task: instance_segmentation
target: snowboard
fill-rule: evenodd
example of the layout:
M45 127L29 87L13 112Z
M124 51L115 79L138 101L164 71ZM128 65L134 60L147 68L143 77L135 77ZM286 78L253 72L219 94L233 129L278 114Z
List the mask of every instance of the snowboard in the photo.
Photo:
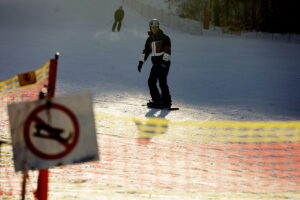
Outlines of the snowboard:
M141 106L146 106L147 108L152 109L166 110L172 111L177 110L179 110L179 108L177 107L166 108L162 107L148 107L147 105L143 105Z

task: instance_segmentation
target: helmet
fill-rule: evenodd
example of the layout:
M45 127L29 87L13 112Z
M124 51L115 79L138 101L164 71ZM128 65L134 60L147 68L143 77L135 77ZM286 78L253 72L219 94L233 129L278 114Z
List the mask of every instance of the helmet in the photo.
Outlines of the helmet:
M150 29L152 26L156 26L159 27L159 21L156 19L152 19L153 20L150 20L149 25Z

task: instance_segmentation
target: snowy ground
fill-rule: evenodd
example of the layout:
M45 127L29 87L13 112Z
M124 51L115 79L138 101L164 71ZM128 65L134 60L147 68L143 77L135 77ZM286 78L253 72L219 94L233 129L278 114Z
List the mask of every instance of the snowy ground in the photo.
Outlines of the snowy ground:
M141 18L136 12L125 7L125 16L123 28L120 33L111 33L113 11L120 6L120 1L101 1L91 0L82 5L81 1L61 1L56 0L44 3L34 0L24 2L19 0L10 1L2 0L0 6L1 39L0 44L1 49L0 60L1 69L0 80L5 80L21 72L33 70L39 67L57 51L61 52L59 65L57 95L89 90L95 94L95 110L111 114L143 117L148 110L139 106L149 100L147 84L147 79L151 65L149 60L143 68L142 73L138 73L136 67L147 36L148 26L148 19ZM168 118L174 120L300 120L300 95L298 91L300 86L300 45L266 40L208 37L191 35L173 30L166 27L160 27L172 38L172 64L169 76L169 84L174 106L180 107L180 111L169 113Z

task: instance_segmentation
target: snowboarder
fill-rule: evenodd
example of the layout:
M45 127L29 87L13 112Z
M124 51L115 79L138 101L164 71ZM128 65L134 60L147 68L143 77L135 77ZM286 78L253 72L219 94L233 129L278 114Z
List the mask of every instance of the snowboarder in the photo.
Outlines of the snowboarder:
M148 81L148 84L152 100L147 103L147 106L151 108L170 108L172 104L171 97L168 86L167 82L167 78L170 66L171 42L170 38L165 34L163 32L159 27L159 21L156 19L152 19L149 23L150 32L148 32L149 37L147 38L143 52L140 60L138 66L138 71L141 72L142 67L144 63L147 59L151 52L151 58L153 66L152 66ZM161 90L161 94L159 91L157 85L157 81L159 81L159 86Z
M117 31L119 32L121 28L122 24L122 21L124 17L124 11L121 5L120 8L115 11L114 16L114 21L115 19L113 26L112 25L112 30L114 33L117 26Z

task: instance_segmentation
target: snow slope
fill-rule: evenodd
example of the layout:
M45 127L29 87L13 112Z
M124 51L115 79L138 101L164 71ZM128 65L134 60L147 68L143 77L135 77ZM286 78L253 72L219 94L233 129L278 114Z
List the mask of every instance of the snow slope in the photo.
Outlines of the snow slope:
M229 120L300 120L300 114L300 53L300 44L276 42L268 40L225 38L191 35L165 27L161 28L172 38L172 64L169 76L169 84L175 106L181 107L179 111L164 111L150 110L141 106L149 99L147 80L151 65L149 61L144 65L141 74L137 70L137 64L147 36L148 20L126 6L123 30L119 33L111 33L113 11L121 5L122 0L53 0L49 1L31 0L0 0L0 82L18 74L39 68L59 50L60 54L57 90L57 96L89 90L94 93L95 112L102 114L102 123L107 114L139 118L155 116L168 119L166 121L179 121L196 120L200 121ZM51 169L50 186L50 197L56 199L125 199L163 199L233 199L251 198L260 199L299 197L291 188L297 188L295 176L289 175L297 173L297 143L289 142L264 144L259 142L255 147L243 147L244 143L231 146L231 142L215 146L209 144L186 143L179 141L153 138L149 146L139 145L134 137L120 137L119 133L128 132L137 135L137 141L142 138L138 130L140 125L122 121L121 130L118 126L121 120L115 120L110 124L100 124L96 118L97 137L101 148L101 162ZM15 199L20 198L16 194L20 189L20 175L13 172L11 152L11 145L2 145L1 151L4 162L1 169L5 191L13 191L8 198ZM187 135L194 127L186 131L186 127L159 126L158 130L164 130L166 138L170 139L178 134ZM184 198L184 194L177 196L177 186L190 187L191 182L197 184L196 190L201 186L201 191L194 192ZM233 188L235 192L217 193L221 186ZM168 191L153 183L174 184ZM8 131L2 131L1 139L7 141ZM255 155L262 146L262 156ZM286 137L296 136L287 132ZM235 166L244 166L243 171ZM37 180L36 174L30 180ZM263 165L267 165L267 169L262 170ZM129 127L125 132L122 127ZM233 166L230 169L222 166ZM31 185L27 190L33 190Z
M122 1L92 0L85 1L77 0L55 0L43 2L36 0L0 0L0 21L1 25L0 38L0 82L20 73L37 69L57 51L61 53L59 64L57 94L60 95L88 90L94 92L95 111L115 115L145 117L149 110L139 105L148 101L149 97L147 85L147 79L151 65L149 59L139 74L136 67L147 36L149 19L144 18L129 8L125 7L125 17L122 30L118 33L111 32L114 10L120 6ZM164 27L160 27L172 38L172 64L169 76L169 84L174 106L180 107L180 111L164 113L165 117L170 120L300 120L300 45L296 44L254 39L223 38L191 35ZM151 112L153 116L159 114Z

